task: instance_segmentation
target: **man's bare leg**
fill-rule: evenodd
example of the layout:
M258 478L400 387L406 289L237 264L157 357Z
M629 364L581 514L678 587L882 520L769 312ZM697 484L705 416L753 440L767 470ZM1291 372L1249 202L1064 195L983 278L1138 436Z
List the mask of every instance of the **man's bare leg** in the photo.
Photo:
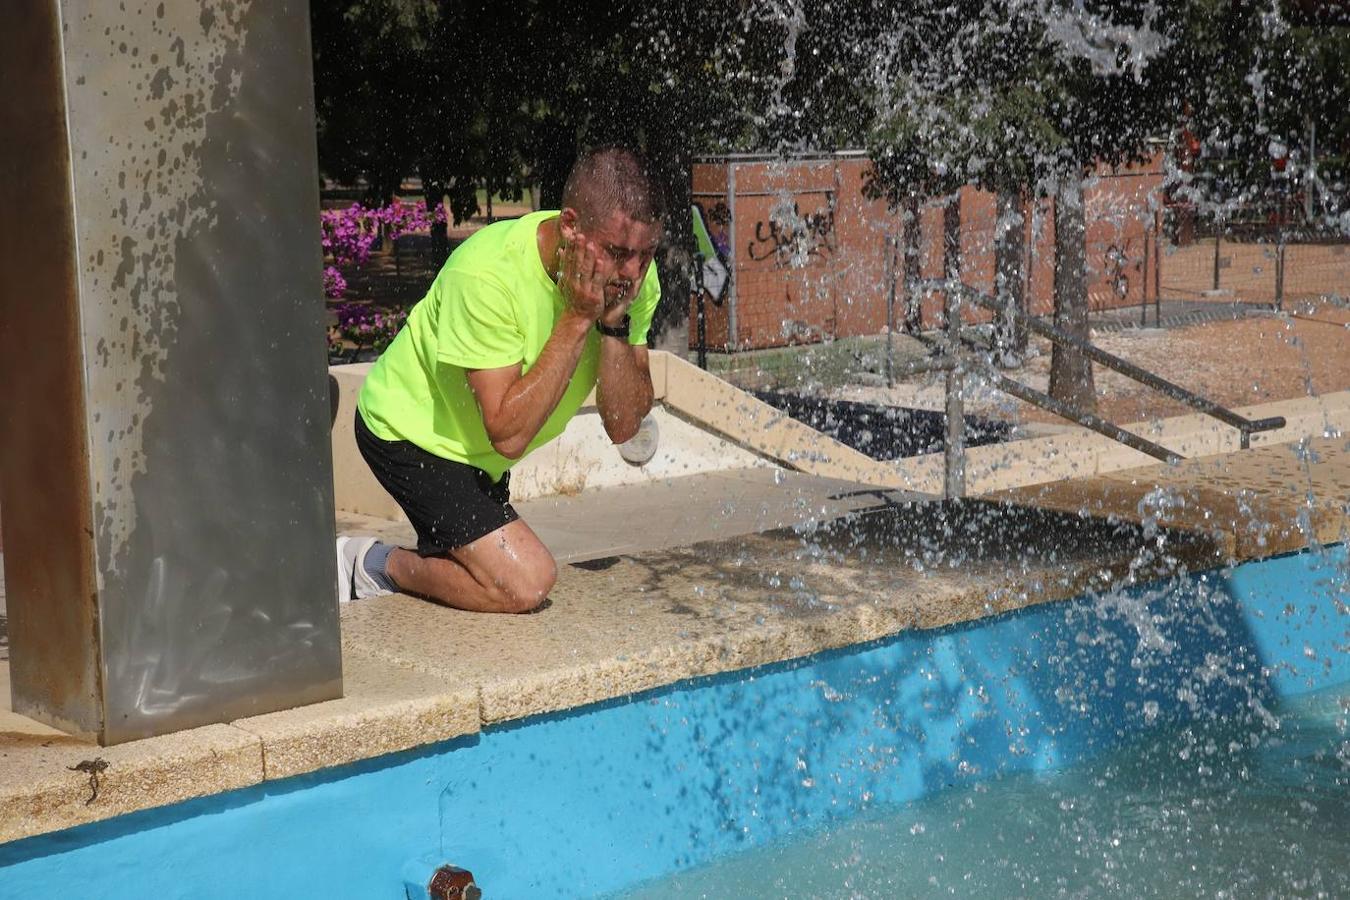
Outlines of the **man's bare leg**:
M514 613L530 612L541 604L556 580L557 568L552 555L523 520L516 520L463 547L451 550L446 556L422 557L408 550L396 549L390 554L386 569L390 578L404 591L421 595L452 607L472 611Z

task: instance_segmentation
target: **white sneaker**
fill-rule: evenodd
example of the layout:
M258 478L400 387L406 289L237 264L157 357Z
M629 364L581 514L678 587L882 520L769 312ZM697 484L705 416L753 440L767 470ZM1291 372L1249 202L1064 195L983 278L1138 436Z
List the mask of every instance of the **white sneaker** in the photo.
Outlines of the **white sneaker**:
M386 595L393 593L379 586L364 568L364 560L369 550L377 543L377 539L372 537L339 536L336 541L336 549L338 569L337 598L340 603Z
M348 550L354 543L353 538L344 535L336 538L337 584L337 599L339 603L347 602L354 598L353 579L355 564L355 553L348 554Z

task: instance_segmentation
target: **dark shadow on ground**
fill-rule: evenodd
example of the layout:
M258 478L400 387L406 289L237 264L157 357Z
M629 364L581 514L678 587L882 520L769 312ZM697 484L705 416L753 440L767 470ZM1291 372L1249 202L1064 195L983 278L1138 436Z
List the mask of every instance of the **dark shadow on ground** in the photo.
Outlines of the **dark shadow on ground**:
M635 573L633 582L639 591L667 599L671 611L700 619L709 613L681 602L692 584L738 605L758 604L776 613L805 618L829 614L845 603L872 602L867 598L921 597L939 593L980 593L990 613L1045 600L1065 598L1083 592L1212 568L1222 561L1221 548L1206 536L1029 508L975 501L950 502L890 503L830 521L621 558ZM915 625L931 624L928 610L915 601Z

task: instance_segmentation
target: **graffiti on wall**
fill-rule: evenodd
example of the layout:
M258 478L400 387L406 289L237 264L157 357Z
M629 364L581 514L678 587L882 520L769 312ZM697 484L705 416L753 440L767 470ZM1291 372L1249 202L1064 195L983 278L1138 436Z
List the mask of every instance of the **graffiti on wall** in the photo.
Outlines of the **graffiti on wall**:
M834 254L835 220L835 197L833 192L826 192L826 205L813 213L802 215L798 202L781 203L772 210L768 219L755 222L754 239L747 246L749 259L759 261L773 258L777 267L802 267Z
M1104 280L1119 301L1125 299L1129 295L1131 270L1139 271L1140 263L1132 259L1132 239L1125 239L1122 246L1115 244L1108 246L1103 255L1103 266Z

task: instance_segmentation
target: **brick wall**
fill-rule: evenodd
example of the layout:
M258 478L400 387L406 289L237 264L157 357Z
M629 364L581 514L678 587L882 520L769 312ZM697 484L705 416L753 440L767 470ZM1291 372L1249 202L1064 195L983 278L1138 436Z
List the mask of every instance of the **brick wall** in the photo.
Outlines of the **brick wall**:
M884 332L887 322L888 281L884 248L887 235L902 235L900 216L864 194L869 161L859 156L841 156L786 161L723 157L694 165L692 190L707 219L723 203L731 222L709 227L728 244L733 279L724 304L705 303L708 346L717 349L755 349ZM1114 173L1103 166L1085 190L1090 307L1099 309L1140 304L1146 295L1152 298L1156 252L1144 248L1153 219L1148 200L1161 189L1159 161ZM993 290L996 198L988 193L968 187L961 192L962 281L987 293ZM1053 203L1044 200L1028 206L1025 226L1027 295L1032 312L1043 314L1052 310L1054 242ZM925 278L942 278L943 209L933 203L921 208L919 235L920 275ZM935 294L922 303L924 328L936 325L943 298ZM904 289L897 283L895 319L903 320Z

